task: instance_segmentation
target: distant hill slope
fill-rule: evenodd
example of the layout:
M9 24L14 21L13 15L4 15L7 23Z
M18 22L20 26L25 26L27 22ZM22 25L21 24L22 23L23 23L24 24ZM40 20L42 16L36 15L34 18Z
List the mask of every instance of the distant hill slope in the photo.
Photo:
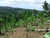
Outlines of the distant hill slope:
M0 14L6 14L4 13L9 14L13 14L11 13L15 14L20 13L24 13L26 11L33 12L33 10L29 9L28 9L16 8L10 7L0 6Z

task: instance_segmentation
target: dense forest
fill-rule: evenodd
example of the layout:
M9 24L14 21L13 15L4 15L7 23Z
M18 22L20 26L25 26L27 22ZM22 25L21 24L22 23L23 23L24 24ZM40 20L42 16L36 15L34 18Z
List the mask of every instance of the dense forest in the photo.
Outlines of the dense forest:
M32 9L33 10L29 9L25 9L19 8L7 7L0 6L0 34L7 31L11 30L15 28L21 27L25 27L27 29L27 33L29 30L34 31L35 27L34 29L34 26L39 26L39 28L43 28L41 27L45 24L43 23L46 22L50 19L50 10L48 6L49 5L45 0L43 7L42 5L43 9L44 10L38 11L40 10ZM46 30L48 28L47 26Z

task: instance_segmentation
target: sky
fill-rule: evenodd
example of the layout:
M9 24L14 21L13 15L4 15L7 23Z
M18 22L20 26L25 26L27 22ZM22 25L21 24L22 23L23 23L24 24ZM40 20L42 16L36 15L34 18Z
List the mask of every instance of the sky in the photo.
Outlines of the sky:
M4 0L0 0L0 6L6 6L13 7L17 8L15 7L19 8L32 9L42 10L43 9L42 4L43 6L44 1L48 1L46 2L50 3L50 0Z

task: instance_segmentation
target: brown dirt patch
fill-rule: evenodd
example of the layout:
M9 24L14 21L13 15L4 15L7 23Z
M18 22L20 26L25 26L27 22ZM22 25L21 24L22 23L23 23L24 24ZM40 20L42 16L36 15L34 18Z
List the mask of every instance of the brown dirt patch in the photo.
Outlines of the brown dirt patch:
M24 31L24 28L18 28L15 30L17 31L12 34L11 32L7 34L10 36L8 37L15 38L26 38L26 31ZM28 33L28 38L40 38L46 33L44 32L39 32L31 31L29 32Z

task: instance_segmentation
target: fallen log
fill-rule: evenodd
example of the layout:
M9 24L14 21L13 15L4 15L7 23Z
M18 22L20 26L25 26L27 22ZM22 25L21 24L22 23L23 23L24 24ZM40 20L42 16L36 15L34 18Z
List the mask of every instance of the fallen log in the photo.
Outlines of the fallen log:
M34 31L40 31L45 32L46 31L50 31L50 29L34 29Z

